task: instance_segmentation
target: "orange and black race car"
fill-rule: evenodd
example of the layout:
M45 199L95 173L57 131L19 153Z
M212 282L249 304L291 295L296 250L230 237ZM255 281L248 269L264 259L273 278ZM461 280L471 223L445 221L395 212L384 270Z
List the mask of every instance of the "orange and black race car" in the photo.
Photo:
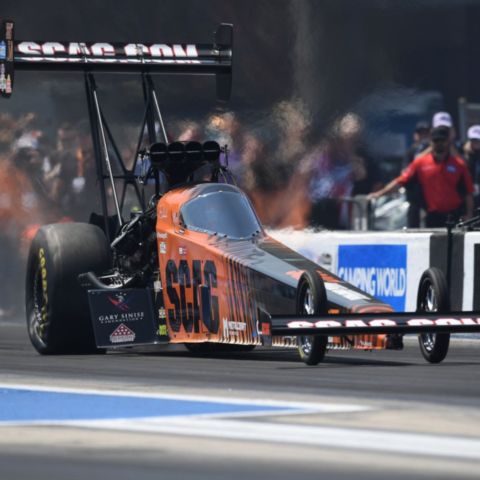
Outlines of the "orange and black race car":
M191 351L240 350L260 345L298 346L301 358L308 364L317 364L328 349L351 348L366 350L403 347L401 334L405 331L421 331L420 344L427 361L438 362L447 354L450 330L479 330L479 318L453 318L445 316L447 297L442 273L433 269L426 272L419 289L419 308L423 310L442 310L444 314L401 315L392 313L392 308L350 285L268 236L262 227L246 195L238 187L226 183L186 181L151 200L151 207L125 224L110 246L101 228L88 224L63 224L43 226L31 246L27 285L27 306L30 338L40 353L51 353L165 343L184 343ZM197 167L205 167L204 155L205 145L177 143L167 146L163 144L153 144L151 152L161 150L161 155L150 153L153 170L175 174L177 165L193 174ZM207 147L211 156L213 150L211 142ZM179 158L179 150L183 147L183 158ZM219 168L218 159L211 164Z
M403 333L419 333L421 352L429 362L439 362L447 355L450 332L480 332L480 318L474 313L449 313L448 290L441 271L429 268L422 277L418 292L418 313L399 313L266 235L246 195L234 183L228 169L228 150L213 142L170 142L166 133L151 73L215 74L218 97L225 99L231 89L232 25L222 24L216 32L213 44L124 44L68 42L18 42L13 39L13 21L2 25L7 54L0 64L9 81L1 85L4 97L12 94L14 68L21 70L72 70L84 73L103 215L92 215L90 223L67 223L42 226L33 240L29 254L26 285L26 306L28 330L33 346L42 354L86 352L115 348L172 343L185 344L191 351L244 350L260 346L296 347L307 365L318 364L328 349L401 349ZM98 72L137 73L141 78L145 101L145 113L133 166L126 168L101 108L94 74ZM128 186L135 192L139 210L125 221L124 206ZM147 148L141 144L145 136L149 140ZM124 183L120 194L116 193L120 182ZM111 216L109 207L113 203L115 211Z

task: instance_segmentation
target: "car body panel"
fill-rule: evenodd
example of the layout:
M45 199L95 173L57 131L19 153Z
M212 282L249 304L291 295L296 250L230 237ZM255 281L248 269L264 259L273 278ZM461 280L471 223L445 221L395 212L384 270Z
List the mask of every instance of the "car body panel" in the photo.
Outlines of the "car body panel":
M390 306L379 301L349 284L267 235L262 228L248 238L237 239L211 231L198 231L185 225L182 215L182 207L192 200L212 194L226 195L239 194L250 204L243 192L232 185L212 183L199 183L170 190L158 201L156 231L160 272L169 338L172 343L197 342L215 342L241 344L259 344L258 325L258 311L263 311L271 315L296 313L296 292L300 277L307 269L322 278L326 289L329 313L387 312L392 310ZM332 348L384 348L386 335L366 335L349 339L334 337L330 338ZM201 286L209 286L210 300L210 318L202 318L202 308L199 290ZM293 337L274 338L274 344L288 346L296 344Z

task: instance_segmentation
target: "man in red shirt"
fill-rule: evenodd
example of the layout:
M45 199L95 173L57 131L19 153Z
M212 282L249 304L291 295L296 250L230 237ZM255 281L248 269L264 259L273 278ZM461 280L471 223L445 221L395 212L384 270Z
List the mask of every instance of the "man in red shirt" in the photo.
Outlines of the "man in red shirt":
M462 214L464 218L471 218L473 213L473 184L471 176L465 163L461 157L452 155L450 150L451 144L449 128L441 126L432 129L431 136L432 151L415 159L400 175L380 190L369 195L372 200L394 191L412 181L417 181L420 185L426 205L427 214L425 219L426 227L432 228L445 226L448 215L452 215L454 219L459 219Z

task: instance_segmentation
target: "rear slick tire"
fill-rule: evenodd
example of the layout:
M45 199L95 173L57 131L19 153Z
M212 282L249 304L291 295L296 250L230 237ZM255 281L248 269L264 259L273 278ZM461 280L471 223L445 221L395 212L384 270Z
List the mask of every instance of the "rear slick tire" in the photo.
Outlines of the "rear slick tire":
M80 286L77 278L80 273L91 271L100 273L111 267L110 248L102 230L93 225L82 223L49 224L41 227L32 242L28 256L26 283L26 311L28 332L32 345L40 354L65 354L103 352L96 349L86 290Z
M433 267L426 270L423 274L420 281L417 297L417 312L437 312L446 313L450 311L450 305L448 289L445 277L442 271L437 268ZM444 360L447 355L449 349L450 333L424 333L418 335L419 344L422 355L429 363L439 363Z
M297 290L296 310L298 315L319 315L327 313L327 297L325 287L323 282L319 275L306 271L301 276ZM305 336L297 336L297 343L300 357L305 364L312 366L316 365L322 361L326 353L326 349L328 340L328 336L322 335L309 335Z

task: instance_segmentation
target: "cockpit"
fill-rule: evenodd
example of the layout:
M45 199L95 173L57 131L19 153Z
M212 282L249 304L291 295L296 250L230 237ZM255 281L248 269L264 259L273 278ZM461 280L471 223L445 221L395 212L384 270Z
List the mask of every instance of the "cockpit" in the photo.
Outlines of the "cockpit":
M186 229L224 236L233 239L242 239L249 238L260 233L262 228L247 197L236 187L226 184L206 184L195 197L184 204L180 210L181 220Z

